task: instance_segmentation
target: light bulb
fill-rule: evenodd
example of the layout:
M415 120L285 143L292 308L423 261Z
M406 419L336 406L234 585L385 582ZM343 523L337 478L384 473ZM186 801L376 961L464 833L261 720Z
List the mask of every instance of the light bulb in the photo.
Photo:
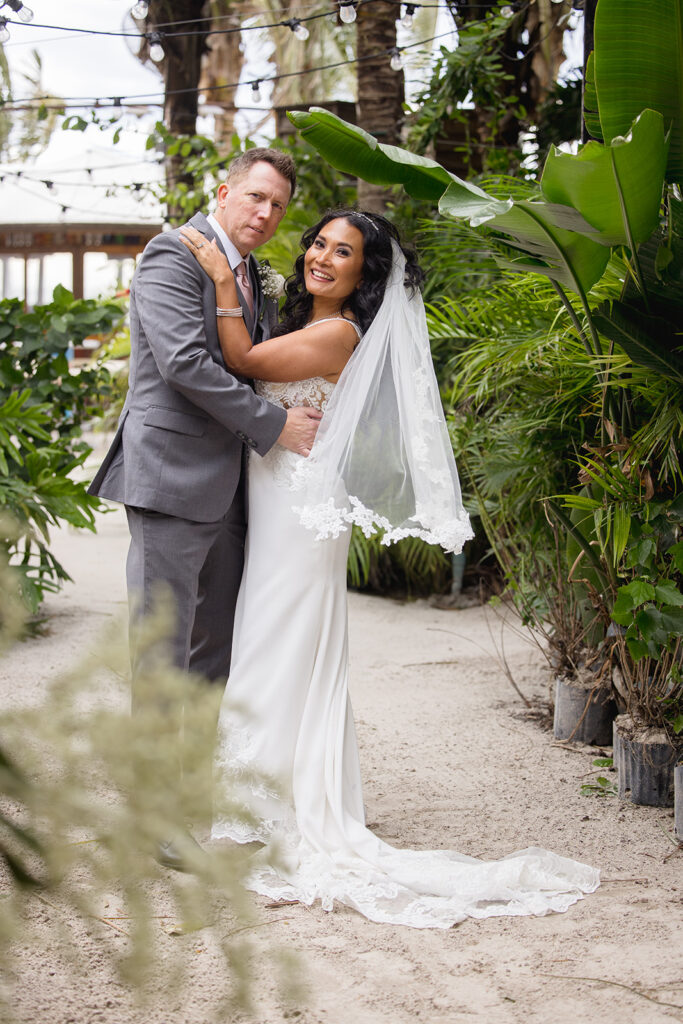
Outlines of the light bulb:
M304 41L309 38L309 31L306 26L302 24L299 20L293 19L290 23L290 27L295 36L301 41Z
M402 70L403 66L400 52L398 48L394 48L391 53L390 64L391 70L398 71Z
M6 43L10 38L10 33L7 27L7 23L5 18L0 18L0 43Z
M149 5L147 0L138 0L132 8L130 13L135 20L144 20L147 16L149 9Z
M413 24L413 19L415 11L415 6L409 3L406 7L405 12L403 16L400 20L403 28L408 29L412 28Z
M342 22L346 24L352 24L356 19L356 9L354 4L348 0L345 2L340 2L340 6L339 15Z
M261 103L262 97L259 86L260 86L260 81L256 81L252 83L252 100L256 103Z
M29 23L33 18L33 11L22 3L22 0L5 0L5 2L17 15L20 20L25 23Z
M159 33L152 33L149 37L149 53L150 59L156 63L163 61L165 54L161 41L161 37Z

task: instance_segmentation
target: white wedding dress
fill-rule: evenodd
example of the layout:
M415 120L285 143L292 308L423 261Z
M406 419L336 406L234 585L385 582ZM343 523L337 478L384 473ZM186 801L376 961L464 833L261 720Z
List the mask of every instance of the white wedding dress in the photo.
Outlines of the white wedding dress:
M372 921L420 927L447 928L468 917L544 914L564 910L600 884L597 869L533 847L491 863L452 852L394 849L365 827L359 754L348 690L346 565L350 531L322 541L301 525L292 507L297 497L288 488L299 457L276 445L264 458L250 457L248 481L248 530L244 573L236 611L232 668L221 712L216 767L219 806L211 837L266 844L254 857L247 888L275 900L296 900L309 905L318 899L327 911L337 902L354 908ZM257 383L257 391L272 402L288 407L305 404L323 408L335 387L322 378L287 384ZM251 821L234 812L238 804L248 808Z

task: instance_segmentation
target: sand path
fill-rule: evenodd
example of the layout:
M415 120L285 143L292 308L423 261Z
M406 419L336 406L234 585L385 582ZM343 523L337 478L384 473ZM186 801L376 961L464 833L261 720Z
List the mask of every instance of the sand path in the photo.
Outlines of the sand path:
M253 1015L237 1019L256 1024L407 1024L418 1020L431 1024L575 1024L599 1020L644 1024L683 1019L683 854L672 852L673 819L671 811L582 796L579 787L592 768L593 749L562 749L540 725L526 717L502 671L495 646L504 639L506 657L520 687L530 696L548 697L548 678L541 653L483 608L441 612L424 602L400 603L352 593L350 600L352 687L364 772L367 819L383 838L399 846L455 848L467 854L492 859L528 845L540 845L601 867L602 888L560 916L470 921L448 931L422 931L372 924L345 907L330 913L298 906L270 910L256 900L258 917L268 924L254 932L256 946L276 943L299 953L300 975L308 994L287 1008L280 1005L275 972L258 964L257 1004ZM96 923L82 930L80 941L89 969L81 980L74 979L58 958L28 948L20 953L21 977L12 998L19 1021L34 1024L209 1024L217 997L224 988L223 969L209 932L160 939L162 955L185 945L192 979L182 998L153 990L150 1005L141 1010L111 973L101 948L112 936ZM128 533L120 512L100 518L99 536L65 530L55 536L55 550L75 580L45 606L50 619L50 635L16 645L0 666L0 687L6 704L35 699L47 681L71 664L78 649L95 638L109 616L121 615L125 605L124 564ZM53 912L42 905L35 913L47 936L54 927Z

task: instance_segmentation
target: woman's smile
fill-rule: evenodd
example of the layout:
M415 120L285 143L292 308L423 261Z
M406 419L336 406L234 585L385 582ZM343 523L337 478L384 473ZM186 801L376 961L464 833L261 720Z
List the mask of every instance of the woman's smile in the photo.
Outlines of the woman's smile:
M304 256L305 281L306 287L310 294L323 296L327 299L343 300L349 296L361 282L364 258L362 233L344 218L339 218L329 222L323 227Z

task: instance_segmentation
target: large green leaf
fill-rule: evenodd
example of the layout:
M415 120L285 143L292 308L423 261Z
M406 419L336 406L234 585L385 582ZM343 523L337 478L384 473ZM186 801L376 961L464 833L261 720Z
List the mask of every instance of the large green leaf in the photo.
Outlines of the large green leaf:
M549 202L575 207L596 230L592 237L607 246L620 245L637 246L648 238L658 225L668 146L661 113L646 109L635 121L626 137L616 137L609 146L593 141L587 143L577 154L563 153L552 147L545 165L541 181L542 192Z
M633 361L683 386L683 354L679 351L683 345L683 332L680 327L633 305L618 301L602 305L593 315L594 322L601 334L620 345Z
M584 73L583 110L583 117L588 132L592 138L601 141L603 137L598 110L598 102L594 76L594 54L592 51L588 57Z
M683 0L649 0L639 3L634 0L598 0L594 29L594 77L601 125L604 139L609 142L617 136L626 134L635 118L646 108L659 111L664 117L665 130L671 129L671 144L667 169L667 181L683 181Z
M308 111L288 111L287 116L311 145L338 170L358 176L369 182L377 184L401 184L412 197L437 202L454 177L436 162L395 147L381 144L365 131L320 108L313 107ZM474 193L481 192L474 186L466 186Z
M523 250L531 259L521 259L508 264L516 270L532 270L550 277L579 294L585 293L603 274L608 258L608 249L593 240L594 229L578 212L567 206L539 201L498 200L481 189L449 173L436 162L399 148L382 144L364 131L319 108L312 108L307 112L288 112L288 116L312 145L337 169L357 175L370 182L387 185L401 184L412 197L439 201L439 210L446 215L468 219L473 226L484 224L511 237L513 245Z
M461 188L450 186L439 203L439 212L456 217L468 217L474 226L485 222L490 227L514 238L513 245L530 255L531 259L520 258L514 261L499 261L502 265L518 271L531 271L543 274L576 293L584 295L603 274L609 257L609 250L592 239L593 229L577 212L569 207L537 201L525 200L513 203L500 203L500 210L495 212L484 204L477 210L471 197L463 197ZM569 224L586 232L567 230Z

